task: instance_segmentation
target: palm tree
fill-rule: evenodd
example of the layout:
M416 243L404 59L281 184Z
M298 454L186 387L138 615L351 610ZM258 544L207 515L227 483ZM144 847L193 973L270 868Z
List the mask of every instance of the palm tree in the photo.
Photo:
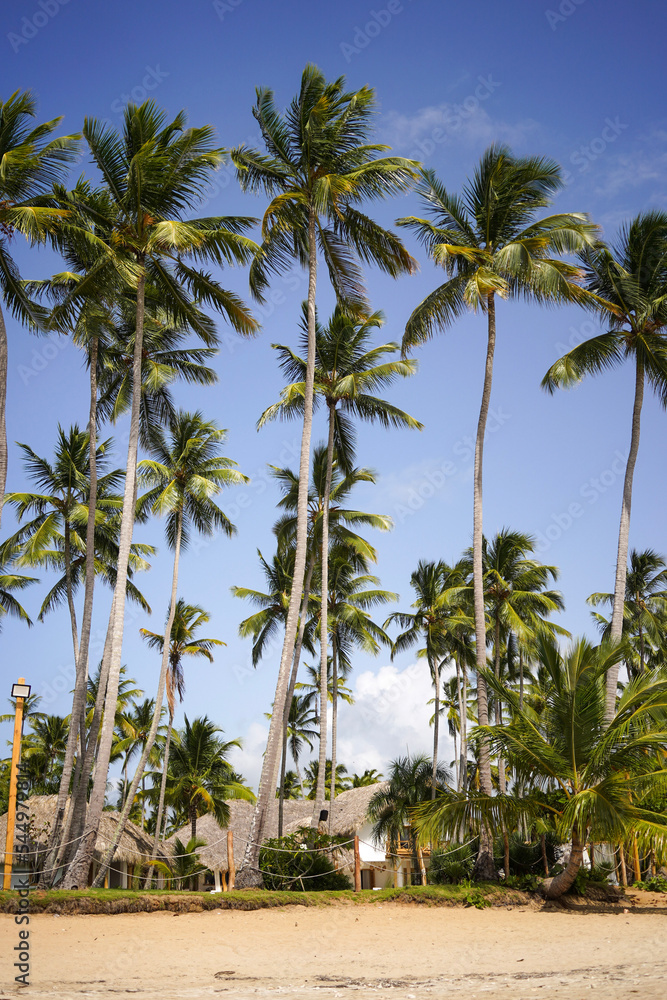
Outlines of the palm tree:
M125 793L121 809L127 804L131 788L127 779L127 769L131 760L139 752L142 757L149 740L153 722L156 713L155 702L152 698L146 698L141 703L134 702L128 711L122 712L118 720L121 738L115 744L114 753L124 755L123 774ZM161 758L165 740L164 725L160 725L147 757L147 763L156 768ZM141 811L140 818L141 828L145 829L145 801L146 797L145 780L146 775L145 770L141 775ZM165 713L162 709L160 717ZM131 801L130 808L135 803Z
M307 556L307 496L314 382L317 267L318 248L322 255L338 300L354 314L366 306L359 261L374 263L391 276L414 270L414 262L398 238L357 209L359 204L405 191L415 178L415 163L401 158L376 156L388 147L368 143L375 106L375 94L369 87L346 93L344 77L329 84L317 67L308 64L302 75L300 90L283 116L277 109L271 89L258 89L253 113L259 125L267 154L242 146L231 152L243 190L264 191L272 199L263 217L261 249L250 269L251 287L260 298L271 274L285 270L295 260L308 270L308 345L304 397L304 415L299 474L298 522L294 576L286 632L273 705L287 707L290 664L293 657ZM276 710L271 722L257 800L243 868L256 868L267 812L276 784L284 717Z
M433 722L434 726L431 795L435 798L438 757L440 706L440 670L442 665L451 655L451 632L467 622L461 609L459 597L467 589L464 571L461 564L451 568L444 562L425 562L420 560L417 569L412 573L411 584L418 598L412 606L416 609L414 613L393 612L388 618L384 627L395 621L404 629L392 645L392 658L421 640L425 641L425 653L435 693Z
M232 749L241 747L241 740L222 741L217 735L223 731L206 717L194 719L191 724L186 715L184 728L175 735L171 751L167 787L168 800L177 807L186 810L191 826L191 836L195 839L197 818L205 813L212 813L223 828L229 824L229 809L226 799L242 799L253 802L255 797L250 789L236 780L228 758Z
M383 780L383 775L374 768L367 769L366 768L361 776L355 773L351 779L351 787L353 788L370 786L380 782Z
M200 412L192 414L179 410L171 427L169 441L161 431L154 432L152 450L158 459L139 462L141 481L150 488L141 501L145 508L167 515L167 540L174 553L170 602L162 649L162 659L152 728L128 794L128 801L119 821L114 843L103 860L97 880L101 883L104 877L103 871L113 855L154 740L161 712L169 665L171 633L176 612L179 569L181 548L187 547L192 527L201 534L211 536L217 528L231 537L236 529L213 498L226 486L249 482L247 477L235 469L236 463L218 454L218 447L225 439L226 431L218 428L214 422L204 421ZM156 856L163 813L158 809L154 850Z
M600 242L580 255L584 270L586 288L594 295L602 318L611 329L580 344L552 365L541 383L552 394L557 387L568 387L579 383L585 376L617 367L630 357L634 360L635 384L630 447L626 464L619 529L613 607L609 639L617 643L622 636L633 479L639 444L641 415L645 385L647 379L663 406L667 406L667 339L664 331L667 320L667 212L646 212L621 228L616 243L608 246ZM614 713L619 667L616 663L607 680L607 720L611 720Z
M525 796L445 795L421 808L418 824L422 838L445 837L465 825L474 830L486 828L492 831L515 828L522 819L530 826L546 809L562 842L572 841L569 863L561 873L544 883L543 891L548 898L558 898L572 885L581 865L586 842L619 842L632 830L642 844L649 844L654 836L664 840L667 830L664 815L638 805L650 790L660 788L665 777L661 761L667 736L664 726L664 710L667 682L654 672L635 679L626 686L610 724L606 720L605 676L613 661L621 659L622 647L605 644L595 647L582 638L574 642L569 650L561 653L554 638L543 634L537 640L539 661L550 681L543 711L538 715L526 706L520 709L518 695L487 671L487 683L511 706L512 720L505 726L481 727L477 736L488 740L492 751L506 758L531 789Z
M122 133L94 119L85 118L83 133L96 165L103 177L107 211L99 212L101 198L96 204L100 249L99 267L84 277L58 309L58 322L65 322L87 296L114 286L133 293L136 303L135 338L133 360L133 392L120 540L118 579L113 603L107 696L114 705L122 652L127 562L133 531L142 377L143 337L146 286L152 287L176 323L188 322L209 347L215 338L213 325L194 303L195 299L222 312L237 331L250 335L258 326L237 296L225 290L196 264L248 262L256 246L242 234L251 220L225 217L186 220L183 215L202 200L205 181L225 157L222 150L214 147L212 127L186 128L186 116L182 111L171 123L151 100L138 107L132 104L125 108ZM86 830L63 882L65 888L85 881L104 803L104 791L113 735L107 711L98 753L98 766L86 818Z
M33 715L30 719L30 731L22 742L22 758L26 763L30 777L31 793L44 795L53 794L58 788L62 766L66 749L68 733L70 726L68 719L53 715L43 715Z
M288 774L294 775L294 784L300 789L302 800L306 797L301 773L299 767L299 758L305 744L312 751L312 740L318 736L318 730L312 727L317 726L319 719L317 713L313 711L309 695L305 694L301 696L293 695L286 731L281 760L280 780L277 795L279 799L278 828L278 838L283 837L284 803L285 798L299 798L298 794L289 795L288 780ZM295 772L287 772L286 767L287 750L288 745L295 764ZM271 715L267 713L267 718L271 719Z
M334 455L345 472L351 472L354 454L354 418L389 427L406 427L422 429L422 425L408 414L376 395L379 390L392 384L397 378L412 375L417 370L415 361L387 360L400 351L399 344L391 343L371 348L371 334L384 323L382 314L377 312L363 320L349 315L338 305L326 328L316 327L314 387L314 407L320 397L328 409L328 433L322 528L321 572L323 593L328 593L329 511ZM274 345L279 352L281 369L290 383L281 392L281 400L263 413L258 426L278 417L286 418L303 414L307 362L303 355L307 354L308 336L307 322L302 325L302 356L298 356L286 346ZM320 674L324 685L328 652L326 616L322 614L320 638L322 667ZM321 721L323 736L320 743L320 775L324 775L324 760L326 756L326 720L323 716ZM314 809L314 822L324 800L324 785L319 789Z
M76 157L78 144L74 135L48 140L61 121L62 116L35 126L33 122L37 111L36 98L28 91L15 91L7 100L0 100L0 258L0 294L2 301L15 317L30 328L44 327L45 319L44 311L31 302L21 282L17 266L10 252L11 241L15 232L21 233L33 244L44 240L48 232L56 226L63 213L54 207L49 196L52 188ZM6 325L0 302L0 521L6 485L8 455L5 418L8 364Z
M667 625L667 561L650 548L639 552L633 548L630 553L625 589L625 604L623 634L631 640L634 656L626 657L626 665L630 676L641 675L646 668L652 643L658 649L662 649ZM610 593L594 593L588 599L588 603L594 606L605 604L613 607L614 595ZM597 612L594 617L600 628L603 639L610 637L610 622Z
M399 225L409 227L424 245L430 257L444 269L449 278L416 308L408 320L403 340L404 352L429 339L437 329L449 326L469 308L487 314L487 347L483 388L475 447L473 522L473 583L480 724L488 722L487 697L483 674L486 664L486 631L483 580L482 551L483 524L482 497L483 448L491 393L496 335L496 297L522 297L542 303L564 303L586 299L576 282L581 272L571 264L555 258L553 254L575 251L594 240L597 230L582 213L561 213L536 220L536 212L549 204L552 196L564 185L558 164L540 157L516 158L505 146L492 146L486 151L461 196L450 194L432 171L424 171L421 193L432 220L410 217L399 220ZM490 762L486 750L482 748L481 780L486 791L491 791ZM492 866L488 843L481 855L490 875Z
M377 842L388 841L390 853L396 855L401 844L407 840L412 850L415 866L420 872L420 878L423 884L426 874L422 853L418 842L416 829L413 824L413 813L416 807L430 798L433 778L432 761L425 755L406 755L391 762L386 786L376 791L370 800L368 808L368 816L373 823L373 839ZM449 782L449 773L446 767L439 763L436 768L436 780L438 789L443 789Z
M183 657L203 657L213 663L213 647L226 645L222 640L201 637L197 634L202 627L210 621L210 614L199 606L187 604L182 598L177 601L170 636L166 689L168 712L168 721L162 768L162 774L157 815L161 818L164 811L165 793L175 706L175 696L177 693L182 704L185 692L185 676L183 666ZM164 636L144 628L139 631L147 641L149 647L162 653L164 648ZM156 822L156 844L163 836L165 831L160 829L160 824Z
M307 798L313 800L316 798L319 777L319 761L315 758L305 769L305 785L309 789ZM335 794L345 791L349 786L349 780L347 767L343 764L337 764L335 770L336 775L335 786ZM325 788L328 787L331 794L333 769L331 759L327 758L325 766Z
M0 548L0 631L2 627L2 621L5 615L9 614L25 622L30 626L32 622L28 614L19 602L14 596L13 592L22 591L32 584L38 582L37 578L29 577L14 571L13 564L19 555L18 546L4 542Z

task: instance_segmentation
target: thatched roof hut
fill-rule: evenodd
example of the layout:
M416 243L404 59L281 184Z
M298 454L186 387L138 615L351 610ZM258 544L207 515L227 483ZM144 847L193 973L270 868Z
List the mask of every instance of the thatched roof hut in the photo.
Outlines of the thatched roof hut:
M57 795L35 796L28 798L21 807L30 815L29 823L31 850L28 856L28 861L34 864L38 859L40 854L46 850L52 824L55 818L57 799ZM137 826L128 819L114 855L114 862L124 862L128 865L144 865L151 856L153 840ZM105 810L102 814L98 835L94 850L94 860L100 860L113 841L121 813ZM7 813L0 817L0 843L4 844L7 830Z
M227 829L232 830L236 866L240 866L249 835L254 805L244 800L231 800L227 802L230 812L229 828L221 828L213 814L206 814L197 820L197 837L206 840L206 846L196 849L201 863L211 871L228 871L227 848ZM336 797L334 804L332 833L352 838L367 822L368 805L374 793L387 786L384 782L348 790ZM313 800L289 800L284 801L284 834L292 833L310 824L313 808ZM277 838L278 830L277 800L270 812L264 839ZM190 837L189 823L167 840L165 846L169 853L174 854L174 842L178 837L185 846ZM327 801L323 808L330 808Z

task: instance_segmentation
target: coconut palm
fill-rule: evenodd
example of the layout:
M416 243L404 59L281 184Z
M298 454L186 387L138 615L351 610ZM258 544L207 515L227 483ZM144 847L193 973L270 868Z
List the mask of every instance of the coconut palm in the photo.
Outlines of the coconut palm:
M224 741L217 736L223 731L206 717L196 718L190 723L186 714L183 729L175 733L170 756L170 764L167 782L167 797L173 805L186 811L191 825L191 837L196 837L197 818L205 813L212 813L223 828L229 824L229 809L226 799L242 799L253 802L255 797L250 789L236 780L228 758L232 749L241 747L241 740Z
M425 882L425 869L422 852L418 842L416 829L413 823L413 814L416 807L430 798L433 778L432 762L427 755L408 755L391 761L386 787L378 789L371 798L368 807L368 817L373 823L373 838L377 843L388 842L389 852L396 855L402 843L407 841L411 848L416 868L420 873L420 881ZM449 770L440 762L436 769L436 780L438 789L443 789L449 782Z
M2 305L6 306L15 318L32 329L43 327L46 319L45 313L31 301L21 281L17 265L10 251L12 237L17 232L25 236L31 244L42 242L64 215L52 203L49 197L52 187L63 175L77 154L77 136L70 135L54 139L49 138L62 120L62 116L36 126L37 101L30 91L16 91L8 98L0 101L0 412L0 521L7 476L7 446L5 416L8 362L6 328Z
M381 326L385 318L378 312L362 320L349 315L338 305L326 328L316 326L314 389L314 407L321 398L328 411L328 436L322 526L321 575L323 592L328 593L329 512L334 455L344 472L351 473L354 454L354 419L373 423L378 422L386 427L406 427L422 429L422 425L411 416L377 395L379 390L389 386L398 378L414 374L417 365L410 360L388 360L401 349L394 343L371 347L372 332ZM308 341L307 318L302 327L301 357L288 347L274 344L279 353L281 368L289 383L282 391L280 401L267 409L261 416L258 427L278 417L287 418L303 414L307 362L303 355L307 353ZM325 684L325 667L328 655L326 617L322 615L320 640L322 665L321 676ZM323 733L320 745L320 775L324 775L324 761L326 754L326 718L321 719ZM324 797L324 788L320 787L314 809L314 817L319 814Z
M274 704L287 707L290 665L293 657L307 558L307 495L312 421L318 248L323 257L338 300L354 314L366 307L360 262L374 263L391 276L414 270L414 262L398 238L358 210L363 201L378 200L406 190L415 178L415 164L402 158L377 156L388 148L368 142L375 110L375 94L369 87L346 93L344 77L328 84L320 70L309 64L302 74L300 90L284 114L279 113L271 90L259 88L253 112L261 131L267 153L240 146L231 152L243 190L264 191L272 199L263 217L261 249L250 269L251 288L260 297L271 275L297 264L308 269L308 344L304 397L304 414L299 473L298 524L293 588ZM243 867L256 868L269 802L275 791L284 718L274 711L260 780L259 795L249 841Z
M561 213L538 219L535 214L546 206L564 184L558 164L548 159L515 157L505 146L492 146L486 151L460 197L449 192L432 171L424 171L421 193L431 219L408 217L398 222L413 231L437 266L442 266L448 277L411 313L403 339L404 352L428 340L439 329L448 327L469 308L487 313L487 346L483 390L475 445L473 523L473 582L480 723L488 721L487 695L482 673L486 665L486 631L483 580L482 551L483 523L482 498L483 448L491 393L496 335L496 296L528 299L547 304L582 301L586 296L576 283L581 271L553 255L577 250L594 240L597 230L582 213ZM490 792L490 760L482 747L482 784ZM486 844L483 854L489 875L491 871L490 845Z
M438 761L441 674L441 665L451 656L452 650L451 644L452 632L468 622L460 606L460 596L468 588L464 568L460 565L450 568L444 561L428 562L420 561L417 568L411 575L411 583L417 598L412 606L416 609L414 613L393 612L388 618L384 627L395 621L404 630L392 644L392 659L398 653L410 648L422 639L426 642L424 650L435 693L433 723L434 727L431 795L435 796Z
M113 605L107 695L114 705L122 652L127 562L133 529L142 378L143 336L146 287L154 288L162 304L177 323L188 322L208 347L216 340L213 323L201 313L200 304L219 310L239 333L250 334L258 327L239 297L223 289L199 264L247 263L256 248L243 234L251 220L225 217L186 219L184 215L202 200L205 182L224 159L224 151L215 147L212 127L186 128L186 116L182 111L171 123L151 100L138 107L132 103L125 108L121 133L95 119L85 118L83 133L94 161L101 174L106 202L105 211L100 210L102 198L96 203L96 219L100 249L99 266L80 280L65 301L58 308L57 321L65 324L86 297L114 286L133 293L136 309L132 400L119 556L119 570ZM104 802L104 786L112 741L110 713L106 713L98 754L98 764L81 843L62 885L70 887L85 880Z
M633 548L630 553L625 588L625 604L623 634L631 641L634 655L626 658L626 664L630 676L643 673L647 665L652 643L660 650L664 644L664 637L667 627L667 561L650 548L639 552ZM610 593L594 593L587 600L592 606L606 605L613 607L614 595ZM598 613L593 613L603 638L610 638L610 622Z
M146 763L159 722L169 666L170 638L176 611L181 548L187 548L192 528L206 536L212 536L217 528L231 538L236 529L214 499L224 487L248 482L248 478L235 468L236 463L217 452L227 433L210 421L204 421L200 412L190 413L179 410L171 427L168 440L163 433L156 430L153 436L152 450L157 459L144 459L139 465L141 481L150 488L142 499L142 507L167 516L166 528L167 540L174 553L170 602L164 636L161 665L152 728L128 794L128 803L121 816L115 838L117 843ZM102 869L109 863L117 844L107 850L97 880L101 883L104 877ZM163 813L158 809L154 850L156 856Z
M367 787L383 781L383 775L374 768L367 769L360 775L356 774L352 775L350 787L354 788L361 787Z
M22 741L21 753L28 770L32 794L52 794L57 791L67 743L68 732L70 727L69 719L58 716L41 714L30 718L30 730Z
M32 622L28 614L14 595L14 592L22 591L32 584L38 582L37 578L29 577L23 574L15 572L14 563L21 551L17 545L6 542L0 548L0 631L4 616L11 615L25 622L30 626Z
M600 242L580 255L584 271L586 288L594 295L603 321L609 326L609 330L582 343L552 365L541 383L552 394L557 387L569 387L579 383L587 374L597 374L632 359L635 372L635 384L630 447L626 464L618 539L614 599L609 639L617 643L622 636L633 480L639 445L641 414L646 381L654 390L662 406L667 406L667 212L645 212L621 228L615 244L608 246ZM607 680L607 717L610 721L614 713L619 667L615 664Z
M157 814L162 817L164 809L166 781L175 707L175 697L177 693L181 704L185 693L185 676L183 666L183 657L203 657L213 663L213 647L226 645L223 641L211 638L205 638L198 635L199 630L210 621L210 614L199 606L187 604L182 598L177 601L170 636L168 664L166 679L166 691L168 710L168 721L162 767L162 774ZM150 647L162 653L164 648L164 636L144 628L139 631ZM165 833L156 821L156 843Z
M305 768L304 774L305 778L305 785L308 789L308 799L314 800L316 796L319 777L319 760L315 759ZM335 791L336 795L350 787L347 767L343 764L337 764L335 770L336 774ZM327 757L325 768L325 788L329 788L329 794L331 793L333 768L331 759ZM329 809L330 816L333 811Z
M311 698L307 695L298 696L294 695L292 701L283 746L281 761L280 779L277 795L279 799L278 828L278 838L283 837L284 803L285 798L299 798L298 794L289 795L288 774L294 775L295 783L300 790L302 799L306 798L302 776L299 767L299 759L305 744L312 751L312 740L318 736L317 725L319 721L317 714L312 708ZM287 772L286 767L287 750L288 745L295 764L295 772ZM271 719L271 715L267 713L267 718Z
M487 671L486 681L511 708L511 721L505 726L480 727L477 736L488 740L492 751L507 759L530 791L522 797L477 795L444 795L421 808L418 824L423 839L449 836L464 824L473 830L490 829L492 833L515 828L522 819L530 826L545 810L552 816L559 839L573 843L569 861L563 872L543 884L548 898L558 898L572 885L581 865L586 842L619 842L632 830L641 844L664 843L667 827L664 816L638 804L650 790L664 787L665 771L661 761L666 737L664 708L667 697L667 682L654 672L633 680L625 687L611 723L606 721L605 677L613 661L622 659L622 646L606 644L596 647L581 638L563 653L552 636L540 635L537 640L539 661L550 681L544 708L539 717L527 705L520 709L518 695Z
M139 753L141 757L150 739L153 720L156 713L154 698L147 698L140 702L135 702L119 716L118 725L120 732L120 739L116 742L114 750L116 754L124 756L123 771L125 791L121 809L126 805L131 788L127 778L127 771L130 761ZM165 725L158 725L157 733L147 758L147 764L157 767L161 758L165 740ZM145 782L146 772L141 774L141 801L140 822L141 828L145 829L145 807L146 793ZM159 714L162 719L164 710Z

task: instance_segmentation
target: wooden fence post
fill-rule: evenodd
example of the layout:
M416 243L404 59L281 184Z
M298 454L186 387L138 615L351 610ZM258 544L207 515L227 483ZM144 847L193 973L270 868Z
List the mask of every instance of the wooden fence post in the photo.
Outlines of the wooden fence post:
M233 846L233 831L228 829L227 836L227 848L228 870L228 882L227 886L229 892L234 889L235 881L235 872Z
M359 843L359 837L355 834L354 841L354 891L358 893L361 889L361 865Z

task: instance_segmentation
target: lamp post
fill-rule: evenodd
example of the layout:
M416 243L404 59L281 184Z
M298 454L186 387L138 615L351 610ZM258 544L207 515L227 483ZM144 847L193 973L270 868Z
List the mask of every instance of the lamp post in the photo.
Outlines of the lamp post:
M8 806L3 889L6 890L11 889L11 879L12 873L17 793L18 770L20 759L24 704L31 691L31 686L25 683L25 678L19 678L18 683L13 685L11 694L16 700L15 717Z

